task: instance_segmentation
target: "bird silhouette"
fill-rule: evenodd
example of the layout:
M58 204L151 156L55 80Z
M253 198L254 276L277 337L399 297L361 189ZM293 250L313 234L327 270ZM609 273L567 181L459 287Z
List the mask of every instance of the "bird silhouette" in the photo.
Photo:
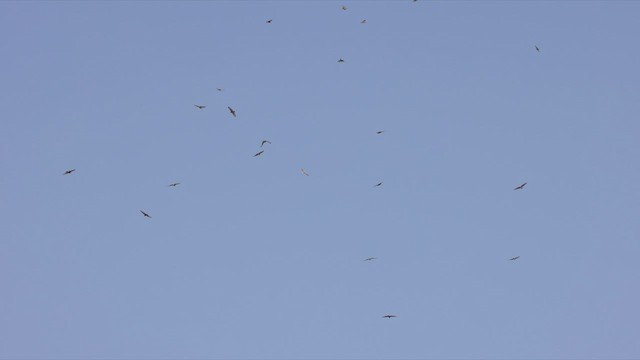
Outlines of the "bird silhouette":
M151 218L151 216L145 212L141 210L139 211L142 213L144 217Z
M378 187L382 185L384 183L382 182L379 183L375 185L374 186L374 187Z
M228 107L228 108L230 112L233 116L234 117L236 117L236 111L230 107Z
M194 105L196 107L201 110L202 109L206 108L206 106L204 105L196 105L198 104Z
M364 24L368 21L365 19L364 19L360 22L363 24Z
M515 188L513 189L515 190L519 190L524 188L527 183L526 182L522 184Z
M66 171L62 174L65 175L67 175L72 173L77 170L75 169L71 169Z
M221 88L216 88L218 92L219 91L223 91L223 89Z
M363 260L364 261L371 261L377 259L376 257L370 257Z
M521 257L519 256L518 256L508 259L511 261L516 260Z
M377 131L377 134L381 134L385 132L386 131Z
M259 152L252 156L255 157L260 156L264 151L261 151Z
M168 185L168 186L173 187L174 187L180 184L178 181L177 183L173 183Z
M303 175L308 176L310 175L302 168L301 167L301 171Z
M538 46L536 45L534 46L537 52L540 52L540 50Z
M397 315L393 315L389 314L388 315L384 315L383 318L393 318L397 317Z
M340 7L343 9L341 10L347 10L347 7L345 6Z
M336 62L340 63L344 63L346 61L341 58Z
M263 140L260 146L261 147L266 143L271 144L271 142L267 140Z
M272 21L274 20L270 19L265 22L270 24L271 22L272 24Z

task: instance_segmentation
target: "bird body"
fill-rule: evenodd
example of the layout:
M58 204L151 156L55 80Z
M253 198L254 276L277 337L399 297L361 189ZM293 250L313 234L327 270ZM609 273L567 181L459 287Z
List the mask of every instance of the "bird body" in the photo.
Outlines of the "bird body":
M515 188L513 189L516 190L520 190L524 188L524 187L527 183L526 182L522 184Z
M521 257L519 256L518 256L508 259L511 261L516 260Z
M261 155L264 151L260 151L253 156L254 157L256 157Z
M310 175L303 169L305 168L301 168L301 171L303 175L308 176Z
M364 24L368 21L365 19L364 19L360 22L363 24Z
M139 211L142 213L144 217L151 218L151 216L145 212L141 210Z
M393 315L389 314L388 315L384 315L383 318L393 318L397 317L397 315Z
M536 44L535 48L537 52L540 52L540 50Z
M180 184L178 181L177 183L173 183L168 185L168 186L173 187L174 187Z
M385 132L386 131L377 131L377 134L381 134Z
M363 260L364 261L371 261L377 259L376 257L370 257Z
M271 22L272 24L272 21L274 20L270 19L265 22L270 24Z
M207 107L204 105L196 105L198 104L194 105L196 107L201 110Z
M345 62L341 57L338 61L338 63L344 63Z
M375 185L374 186L374 187L378 187L382 185L384 183L382 182L379 183Z
M230 112L233 116L234 117L236 117L236 111L230 107L228 107L228 108Z
M341 10L345 10L349 9L345 6L340 7L343 9Z
M72 173L77 170L75 169L71 169L66 171L62 174L65 175L67 175Z
M262 146L266 143L271 144L271 142L267 140L263 140L260 146L260 147L264 147Z

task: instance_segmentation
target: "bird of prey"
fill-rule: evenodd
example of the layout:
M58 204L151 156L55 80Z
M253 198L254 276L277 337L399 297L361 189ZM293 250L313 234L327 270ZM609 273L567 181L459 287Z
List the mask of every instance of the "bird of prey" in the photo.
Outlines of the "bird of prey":
M261 155L264 151L261 151L257 153L252 157L256 157Z
M377 131L377 134L381 134L385 132L386 131Z
M526 182L522 184L515 188L513 189L515 190L519 190L524 188L524 186L528 183Z
M537 52L540 52L540 50L538 46L536 45L534 46Z
M168 185L168 186L173 187L174 187L180 184L178 181L177 183L173 183Z
M196 105L198 104L194 105L196 107L201 110L207 107L204 105Z
M347 7L345 6L340 7L343 9L341 10L347 10Z
M303 175L308 176L310 175L302 168L301 167L301 171Z
M263 140L260 146L260 147L264 147L262 146L266 143L271 144L271 142L267 140Z
M371 261L377 259L376 257L370 257L363 260L364 261Z
M272 21L274 20L270 19L265 22L270 24L271 22L272 24Z
M144 217L151 218L151 216L145 212L141 210L139 211L142 213Z
M382 185L384 183L382 182L377 183L379 184L374 185L374 187L378 187Z
M365 19L364 19L360 22L363 24L364 24L368 21Z
M516 260L521 257L519 256L518 256L508 259L511 261Z
M383 318L393 318L397 317L397 315L393 315L389 314L388 315L384 315Z
M236 113L235 110L230 107L228 107L229 110L231 114L235 117L236 117Z
M341 63L346 62L341 58L336 62Z
M71 169L66 171L62 174L65 175L67 175L72 173L77 170L75 169Z

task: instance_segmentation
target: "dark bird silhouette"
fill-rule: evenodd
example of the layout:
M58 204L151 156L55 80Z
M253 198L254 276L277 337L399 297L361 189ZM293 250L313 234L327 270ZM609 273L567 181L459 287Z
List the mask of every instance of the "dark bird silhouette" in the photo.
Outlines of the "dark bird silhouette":
M377 131L377 134L381 134L385 132L386 131Z
M65 175L67 175L72 173L77 170L75 169L71 169L66 171L62 174Z
M389 314L388 315L384 315L383 318L393 318L397 317L397 315L393 315Z
M196 105L198 104L194 105L196 107L201 110L202 109L206 108L206 106L202 105Z
M271 22L272 24L272 21L274 20L270 19L265 22L270 24Z
M365 19L364 19L360 22L363 24L364 24L368 21Z
M261 155L264 151L261 151L257 153L252 157L256 157Z
M519 186L513 189L515 190L519 190L524 188L527 183L526 182L524 183Z
M345 6L340 7L343 9L341 10L347 10L347 7Z
M519 256L518 256L508 259L511 261L516 260L521 257Z
M151 218L151 216L145 212L141 210L139 211L142 213L144 217Z
M168 186L173 187L174 187L180 184L178 181L177 183L173 183L168 185Z
M537 52L540 52L540 50L537 45L535 46L534 46Z
M376 257L370 257L363 260L364 261L371 261L377 259Z
M340 63L344 63L345 61L341 58L336 62Z
M308 176L310 175L302 168L301 167L301 171L303 175Z
M216 88L218 92L219 91L223 91L223 89L221 88Z
M230 107L228 107L229 110L231 114L235 117L236 117L236 111Z
M382 182L379 183L375 185L374 186L374 187L378 187L382 185L384 183Z
M261 147L266 143L271 144L271 142L267 140L263 140L260 146Z

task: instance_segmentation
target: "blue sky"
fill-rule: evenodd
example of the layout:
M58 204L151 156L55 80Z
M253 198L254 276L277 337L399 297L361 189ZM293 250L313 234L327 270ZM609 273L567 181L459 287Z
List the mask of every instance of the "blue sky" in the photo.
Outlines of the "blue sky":
M0 215L0 359L330 358L407 359L444 358L640 358L639 278L640 142L639 3L631 1L324 1L57 1L0 2L0 158L2 165ZM270 140L261 156L253 157L264 139ZM237 110L237 119L228 114L227 105Z

